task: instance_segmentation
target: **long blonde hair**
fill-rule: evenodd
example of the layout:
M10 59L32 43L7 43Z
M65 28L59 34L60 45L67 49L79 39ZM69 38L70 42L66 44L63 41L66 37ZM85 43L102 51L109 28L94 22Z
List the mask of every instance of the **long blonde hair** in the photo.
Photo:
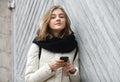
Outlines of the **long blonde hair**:
M39 30L40 29L38 33L38 39L42 41L47 39L45 38L48 37L50 38L53 37L51 33L50 34L49 21L50 21L52 12L56 9L60 9L64 12L66 21L66 25L65 29L62 30L60 34L61 39L62 38L74 32L72 31L70 26L71 22L64 9L60 6L54 6L50 8L45 14L42 18L41 23L39 26Z

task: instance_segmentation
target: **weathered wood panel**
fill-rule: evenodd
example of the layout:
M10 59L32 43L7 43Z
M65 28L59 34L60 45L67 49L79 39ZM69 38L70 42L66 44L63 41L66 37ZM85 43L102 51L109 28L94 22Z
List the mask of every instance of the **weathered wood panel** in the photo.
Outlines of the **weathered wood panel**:
M80 55L81 82L120 82L120 76L119 78L120 68L120 25L119 27L120 19L120 0L30 0L32 1L24 0L17 0L16 3L16 8L14 11L14 16L13 14L14 20L14 63L15 61L14 72L15 77L15 82L23 82L24 80L24 71L26 60L26 55L32 40L36 34L37 28L37 23L46 10L52 6L53 5L60 5L65 8L72 22L72 29L74 30L79 47Z

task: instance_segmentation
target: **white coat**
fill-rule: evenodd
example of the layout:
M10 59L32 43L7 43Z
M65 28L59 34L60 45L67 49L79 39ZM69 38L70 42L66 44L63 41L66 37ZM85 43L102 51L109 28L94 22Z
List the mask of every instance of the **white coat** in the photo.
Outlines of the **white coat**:
M48 62L49 62L54 59L59 58L62 56L69 56L70 62L73 62L74 54L75 54L75 50L72 51L68 53L63 54L61 53L54 53L42 48L41 51L41 55L40 60L38 56L39 52L39 48L38 45L37 45L34 43L33 42L28 52L27 56L27 60L25 72L25 82L80 82L79 68L79 66L78 53L74 62L74 66L76 67L76 72L73 74L67 73L63 73L60 67L58 70L57 68L56 72L52 72L48 64Z

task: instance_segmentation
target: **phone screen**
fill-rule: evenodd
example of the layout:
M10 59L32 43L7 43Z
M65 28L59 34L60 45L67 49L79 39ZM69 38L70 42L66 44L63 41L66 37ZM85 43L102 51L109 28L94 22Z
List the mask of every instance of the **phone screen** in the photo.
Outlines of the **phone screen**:
M68 61L68 56L64 56L60 57L61 60L65 60L63 61L66 62Z

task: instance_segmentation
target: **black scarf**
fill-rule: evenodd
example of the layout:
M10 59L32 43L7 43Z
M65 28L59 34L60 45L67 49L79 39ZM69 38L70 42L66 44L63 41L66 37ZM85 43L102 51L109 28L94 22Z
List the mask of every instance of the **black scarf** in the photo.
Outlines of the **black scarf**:
M37 44L38 46L45 49L53 52L62 53L66 53L71 51L77 47L77 43L75 39L75 37L72 33L71 35L65 37L61 39L62 38L57 38L55 37L51 39L47 39L44 41L39 41L35 38L33 41L33 43Z

